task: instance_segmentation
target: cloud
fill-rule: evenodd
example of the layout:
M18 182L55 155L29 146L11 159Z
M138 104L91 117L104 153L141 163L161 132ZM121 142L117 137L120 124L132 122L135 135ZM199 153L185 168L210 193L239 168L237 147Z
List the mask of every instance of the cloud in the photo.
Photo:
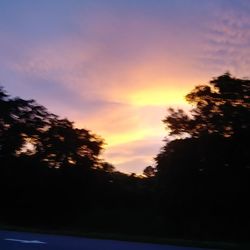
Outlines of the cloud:
M28 35L28 43L25 47L26 39L18 33L5 34L6 40L22 40L21 47L16 43L6 44L6 50L10 52L6 56L6 64L8 68L21 82L19 91L22 96L24 91L56 113L71 120L76 121L76 126L90 129L106 139L106 152L107 160L113 161L118 167L125 168L141 169L152 157L152 151L156 152L165 133L164 128L161 121L165 114L166 105L183 104L183 96L191 82L187 80L187 76L192 74L186 66L190 64L191 58L187 58L188 50L183 48L181 40L181 33L177 32L172 22L162 22L165 15L160 6L156 7L149 3L153 11L141 11L140 3L134 10L128 6L124 10L122 6L108 6L88 5L88 11L81 9L74 18L67 18L68 22L74 24L74 32L65 31L65 35L60 31L58 39L51 32L58 27L58 23L53 21L51 30L47 32L47 38L30 38L30 33L22 26ZM127 159L122 148L128 152L130 145L134 154ZM150 143L149 150L142 146L139 141ZM153 135L159 139L158 144L148 139ZM36 24L41 24L39 17L32 16ZM165 8L168 14L172 16L171 9ZM155 14L160 11L161 15L156 18ZM183 22L177 22L179 29Z
M153 159L159 151L162 144L162 139L158 136L154 136L156 137L151 136L140 140L135 140L128 143L121 144L110 148L110 150L104 155L119 169L127 173L142 173L146 166L155 164Z
M130 105L122 104L111 104L107 103L91 114L87 114L89 115L80 120L78 115L78 122L75 124L80 127L85 126L99 132L106 138L107 146L110 147L121 144L127 143L131 141L142 139L149 136L153 133L158 134L156 135L162 134L163 130L161 122L162 116L165 115L165 107L138 107Z
M187 105L183 98L195 85L207 82L214 76L221 74L228 70L237 75L248 74L250 46L250 20L249 16L250 4L246 1L213 0L209 1L184 0L162 1L136 0L130 1L63 1L51 3L45 0L37 5L31 1L25 0L25 4L1 4L0 14L0 51L2 59L0 66L1 81L7 84L6 90L26 98L33 98L53 112L76 122L76 126L87 128L104 137L107 143L106 158L125 171L141 171L156 154L166 133L161 121L164 117L168 106L177 105L186 109Z
M213 74L224 72L228 70L237 75L242 75L249 74L249 70L250 62L249 58L250 54L250 21L249 12L250 4L246 1L237 1L237 5L235 1L223 1L219 7L217 7L211 16L211 20L207 23L206 32L204 32L204 47L203 54L201 57L202 65L205 69L212 70L216 73Z

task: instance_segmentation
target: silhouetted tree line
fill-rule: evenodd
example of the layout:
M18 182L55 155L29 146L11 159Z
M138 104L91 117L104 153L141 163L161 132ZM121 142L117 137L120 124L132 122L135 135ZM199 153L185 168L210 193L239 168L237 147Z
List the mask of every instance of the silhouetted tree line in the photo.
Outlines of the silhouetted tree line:
M104 142L100 137L85 129L79 129L74 127L73 123L66 119L61 119L33 100L24 100L20 98L12 98L2 89L0 89L0 191L1 198L0 217L1 222L23 225L42 225L46 226L71 225L83 225L87 228L112 228L117 225L117 220L113 216L120 217L125 211L129 211L128 222L133 216L133 211L137 209L138 204L142 202L143 192L138 186L143 186L142 181L134 176L129 176L119 172L110 164L102 160L100 156ZM127 204L131 204L131 210Z
M176 138L170 141L166 140L166 144L156 158L156 176L158 184L157 192L159 203L159 213L162 217L162 225L170 235L181 237L224 239L248 239L250 227L250 219L249 215L250 207L249 203L250 189L250 81L245 79L237 79L227 73L212 80L209 84L197 86L186 96L186 100L192 105L192 110L187 112L170 108L164 122L171 136Z
M250 225L249 211L250 183L250 127L250 80L234 78L228 73L211 80L208 84L196 86L185 98L192 106L191 111L170 108L164 120L169 136L165 140L165 144L155 159L156 165L146 167L143 173L145 179L119 172L110 164L102 160L100 156L104 142L100 137L85 129L77 129L68 119L61 119L33 101L9 97L2 88L0 92L0 191L1 197L0 220L7 223L26 225L42 225L50 227L64 226L95 231L123 232L130 234L140 234L180 238L232 240L248 240Z

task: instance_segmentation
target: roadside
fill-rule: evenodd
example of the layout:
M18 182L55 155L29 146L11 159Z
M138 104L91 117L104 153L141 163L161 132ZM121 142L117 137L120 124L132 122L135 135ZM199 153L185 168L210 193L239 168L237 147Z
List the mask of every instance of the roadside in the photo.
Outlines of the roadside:
M122 241L139 242L161 244L168 244L178 246L195 247L216 249L227 250L234 249L243 250L250 249L250 243L228 242L203 241L190 240L172 239L161 237L154 237L142 235L131 235L115 233L97 232L88 232L83 230L75 229L64 229L66 228L56 229L39 228L29 227L24 227L9 225L0 224L0 230L5 230L27 232L38 233L58 235L72 236L89 238L102 239L109 239Z

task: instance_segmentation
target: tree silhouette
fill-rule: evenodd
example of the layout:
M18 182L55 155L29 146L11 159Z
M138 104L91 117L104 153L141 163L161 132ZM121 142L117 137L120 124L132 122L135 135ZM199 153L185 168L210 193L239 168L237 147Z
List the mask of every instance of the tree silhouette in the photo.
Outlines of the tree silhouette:
M105 171L106 172L111 173L115 171L115 167L111 164L107 162L104 162L100 164L101 169Z
M249 169L250 163L249 151L250 147L250 81L246 79L237 79L227 73L214 79L208 84L198 86L186 96L187 101L194 106L190 113L179 110L170 109L164 122L169 131L169 135L181 137L183 139L175 139L166 143L156 158L157 168L158 190L162 212L169 224L173 226L182 236L189 235L197 237L215 237L216 233L213 228L217 227L217 231L224 231L223 237L235 237L239 235L235 228L239 229L241 233L247 231L250 225L250 221L246 219L249 206L245 195L250 195L250 173Z
M51 167L57 168L71 166L82 166L84 165L89 168L93 168L98 162L98 157L100 153L102 148L103 140L95 135L91 134L88 130L82 129L77 129L73 127L73 123L66 119L62 119L54 118L50 122L46 130L42 133L38 142L37 143L37 154L42 161L46 162Z
M206 239L248 239L250 226L248 198L250 194L250 131L249 127L250 111L250 81L246 79L237 79L227 73L214 79L207 84L195 87L185 98L193 106L191 111L170 109L164 121L172 140L167 140L156 158L156 167L149 166L144 169L144 176L149 178L140 178L134 174L128 175L115 170L114 166L100 158L103 147L103 139L88 130L75 128L74 123L66 119L62 119L34 101L11 97L0 87L0 194L1 200L0 221L22 225L45 225L49 227L64 225L91 230L108 230L129 233L140 232L159 236Z
M21 153L32 153L45 162L51 167L59 167L69 165L80 165L88 163L93 167L98 164L98 157L102 149L103 140L99 137L87 130L74 128L73 123L65 119L60 119L55 115L47 111L43 106L39 105L33 100L24 100L20 98L11 98L5 93L3 89L0 89L0 156L5 157L13 156L14 157ZM25 147L31 149L34 151L25 150Z
M64 213L73 209L72 205L78 199L79 209L83 205L81 199L79 199L80 193L86 193L87 185L93 178L90 172L99 167L101 161L99 158L102 148L103 140L99 137L88 130L75 128L72 123L66 119L61 119L57 116L47 111L45 107L39 105L33 100L24 100L20 98L10 98L1 87L0 92L0 170L1 187L0 190L2 197L6 197L2 201L8 214L20 214L17 217L21 218L20 213L26 213L29 221L36 212L31 208L34 207L41 212L40 217L44 219L59 216L60 212ZM40 202L38 197L43 197L43 204ZM51 205L57 213L53 213L51 209Z
M114 166L100 158L103 147L103 139L86 129L75 128L73 123L67 119L62 119L34 101L10 97L1 87L0 92L0 195L1 199L0 216L0 223L19 225L24 226L28 225L37 227L41 226L50 228L70 225L87 229L110 229L130 232L145 228L137 222L143 206L145 209L148 203L145 192L145 183L134 175L130 176L115 170Z
M27 143L27 139L36 141L44 129L49 123L49 121L53 115L47 112L47 111L44 107L39 105L33 100L25 100L18 98L11 98L0 88L0 107L1 111L0 116L0 156L5 158L11 156L16 156L16 153L21 150L23 146Z
M147 177L154 177L156 173L156 169L151 166L147 166L143 171L143 175Z
M189 115L182 110L169 109L169 114L163 121L170 130L170 135L189 135L193 137L197 137L208 134L216 134L228 137L243 131L249 130L250 112L250 80L233 78L229 73L227 73L214 79L207 85L200 85L198 86L186 96L186 100L193 105L193 109L191 111L191 115Z

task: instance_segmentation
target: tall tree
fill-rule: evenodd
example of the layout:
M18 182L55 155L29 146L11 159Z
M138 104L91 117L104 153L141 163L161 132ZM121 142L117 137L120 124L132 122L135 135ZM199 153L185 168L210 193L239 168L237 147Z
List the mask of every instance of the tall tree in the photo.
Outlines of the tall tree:
M218 134L226 137L230 137L236 133L241 133L249 129L250 117L250 80L244 79L239 79L232 77L229 72L210 81L210 83L205 85L199 85L186 96L186 99L193 107L190 115L179 109L180 110L169 109L169 115L164 120L165 125L170 129L170 135L188 135L194 137L199 137L206 134Z
M164 215L168 221L174 220L172 226L180 225L177 230L195 234L211 234L214 227L218 226L228 235L238 234L232 229L243 226L241 221L245 220L245 224L250 226L250 221L246 219L249 206L245 195L250 195L250 187L249 183L250 175L250 159L249 155L250 147L250 80L234 78L227 73L214 79L207 84L198 86L185 97L193 107L190 112L179 110L170 109L164 121L170 135L181 139L175 139L168 141L156 158L157 168L158 190ZM203 232L200 230L203 225L207 225Z
M49 125L45 131L41 134L39 142L37 143L37 147L38 155L42 161L47 163L51 167L57 168L69 166L81 166L85 165L86 167L93 168L99 163L98 157L102 149L103 141L101 138L93 134L89 131L84 129L78 129L73 127L73 123L65 119L61 119L55 118L51 120Z
M5 158L10 156L14 156L24 147L28 140L36 140L49 123L50 119L55 115L48 113L46 109L42 106L37 104L34 100L24 100L20 98L11 98L7 95L3 89L0 89L0 152L0 156Z
M32 153L42 161L47 163L51 167L59 167L69 165L80 165L87 164L93 167L98 164L98 157L102 149L103 141L101 138L87 130L74 128L73 123L65 119L59 119L58 116L48 112L45 107L39 105L33 100L24 100L20 98L10 98L1 87L0 92L0 155L6 159L9 157L15 157L22 153ZM30 152L29 148L34 152Z

